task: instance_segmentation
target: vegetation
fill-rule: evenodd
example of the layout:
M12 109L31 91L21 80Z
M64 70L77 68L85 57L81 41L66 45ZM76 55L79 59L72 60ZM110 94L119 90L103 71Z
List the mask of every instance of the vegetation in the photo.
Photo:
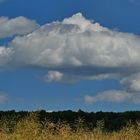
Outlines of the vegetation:
M50 112L46 112L45 110L42 110L38 111L32 112L38 114L38 118L40 123L47 121L55 124L59 122L64 122L68 124L72 129L76 129L76 125L77 120L81 119L83 123L83 127L87 128L91 130L96 127L97 122L101 120L103 120L104 124L104 129L109 132L121 130L124 127L129 123L131 122L131 124L136 125L137 122L140 122L140 111L134 111L118 113L110 112L95 112L97 113L92 112L88 113L81 110L80 110L77 112L72 111L70 110L66 111ZM23 111L17 112L13 110L11 111L0 111L0 125L3 125L3 121L4 122L11 127L11 129L20 121L31 113L31 112Z
M117 131L115 131L109 132L104 129L104 121L97 121L96 126L96 128L89 129L89 128L84 126L84 121L80 118L75 122L73 126L75 125L75 129L74 129L66 122L62 122L58 121L57 123L53 123L46 120L40 121L40 117L38 113L26 113L28 114L17 121L14 121L14 119L6 120L1 121L0 138L2 140L140 140L140 123L137 122L135 125L131 123L129 123L124 127ZM18 115L17 118L19 117Z

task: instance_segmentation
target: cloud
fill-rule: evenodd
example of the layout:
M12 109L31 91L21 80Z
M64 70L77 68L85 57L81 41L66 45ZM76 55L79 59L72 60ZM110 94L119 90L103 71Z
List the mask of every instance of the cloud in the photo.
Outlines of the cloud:
M11 57L13 53L12 49L11 48L7 48L3 46L0 46L0 68L7 67L9 62L12 58Z
M101 93L99 93L95 96L91 96L87 95L84 97L85 103L89 104L93 104L97 102L104 102L102 101L107 102L119 103L124 102L132 102L136 104L140 104L140 94L135 94L131 93L121 90L108 90L110 91L105 91Z
M56 82L61 80L63 76L63 74L57 71L49 71L47 75L45 77L44 75L44 80L48 82L52 82L55 81Z
M75 73L75 70L80 70L79 74L85 75L104 74L111 73L111 72L116 74L128 71L128 73L131 73L132 69L129 70L130 67L134 66L134 68L140 66L139 60L140 54L139 56L140 46L139 48L140 42L140 38L137 36L132 34L119 32L110 30L101 26L97 23L92 23L91 21L87 20L80 14L77 14L61 22L55 22L45 25L41 27L37 30L27 35L23 36L17 36L11 43L15 52L13 56L13 62L19 65L33 65L50 69L55 69L68 73ZM132 70L137 72L137 69ZM87 71L85 70L90 69Z
M80 80L83 79L91 79L91 77L99 76L103 78L110 76L117 77L124 75L129 75L138 71L139 71L138 67L140 66L139 60L140 42L140 38L133 34L114 31L107 28L103 27L97 23L94 23L86 19L79 13L71 17L65 19L61 22L55 22L41 26L39 29L27 35L23 36L18 36L11 42L11 46L15 46L13 48L14 50L13 61L15 65L28 66L36 66L45 68L51 71L57 71L68 77L69 75L74 77Z
M95 100L93 96L86 95L84 98L85 103L90 104L96 103L95 102Z
M125 77L121 80L121 84L125 87L125 89L131 92L140 92L140 73L135 73L127 77Z
M23 17L18 17L14 19L9 19L2 16L0 24L3 26L0 26L0 37L6 37L14 35L14 39L9 43L9 46L3 47L5 46L0 47L0 67L4 67L7 66L16 68L23 67L37 67L41 68L46 69L47 74L42 78L48 82L52 82L71 83L82 80L93 80L114 79L119 80L123 87L122 91L108 91L102 94L97 95L97 97L91 98L87 97L86 99L90 102L94 101L95 102L103 100L104 101L114 101L119 102L129 100L134 101L139 98L138 94L140 91L139 83L140 83L140 42L140 37L131 33L125 33L109 29L100 25L100 24L90 20L86 19L81 13L77 13L71 17L66 18L62 21L58 21L39 26L34 21L27 19ZM9 28L5 27L7 24ZM131 94L132 97L127 96Z
M13 37L11 36L18 35L23 35L31 32L37 28L38 26L38 25L35 21L27 19L27 18L21 16L19 17L15 17L17 18L10 19L7 17L0 17L0 38Z
M8 97L6 93L2 91L0 91L0 104L2 104L8 101Z

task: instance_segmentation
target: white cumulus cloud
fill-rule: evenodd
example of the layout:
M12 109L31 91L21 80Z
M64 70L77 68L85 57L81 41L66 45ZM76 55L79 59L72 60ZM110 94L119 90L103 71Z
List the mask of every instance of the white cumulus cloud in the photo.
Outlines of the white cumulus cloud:
M56 81L55 82L59 81L63 78L63 74L57 71L49 71L47 75L45 77L44 75L44 80L50 82Z
M27 19L27 18L21 16L19 17L18 17L10 19L7 17L0 17L0 38L4 38L13 36L14 35L23 35L29 33L34 30L38 27L38 25L35 21Z
M140 37L134 34L130 33L125 33L109 29L93 21L86 19L81 13L77 13L71 17L66 18L62 21L58 21L39 26L34 21L21 17L10 19L3 17L0 18L0 38L16 35L14 39L9 43L9 46L4 47L0 47L0 66L3 67L6 65L13 67L38 67L46 69L48 72L43 79L48 82L68 82L72 83L81 80L91 80L114 79L119 80L124 87L122 91L108 91L91 98L87 95L86 100L90 102L105 101L113 101L120 102L128 100L135 102L139 102L139 98L138 94L140 91L140 73Z
M139 60L140 54L139 56L140 46L139 48L140 42L140 38L135 35L127 33L123 33L107 29L96 23L92 23L92 22L86 19L80 14L77 14L61 22L55 22L48 24L44 25L34 32L24 36L16 37L11 43L15 51L13 58L14 62L21 64L34 65L47 68L62 69L76 68L83 69L89 68L93 72L88 72L88 74L91 73L91 75L95 73L118 73L133 66L137 67L140 66ZM99 68L99 72L95 71ZM18 57L17 61L14 60Z

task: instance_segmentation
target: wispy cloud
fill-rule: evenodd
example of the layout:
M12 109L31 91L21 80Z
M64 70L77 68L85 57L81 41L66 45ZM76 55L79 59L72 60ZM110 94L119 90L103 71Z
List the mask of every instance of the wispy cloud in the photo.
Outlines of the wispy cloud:
M0 104L6 103L8 100L9 99L7 94L5 92L1 91L0 92Z
M121 90L108 90L110 91L105 91L101 93L96 94L98 95L92 96L87 95L84 97L85 103L89 104L93 104L97 102L111 102L116 103L127 102L131 102L136 104L140 104L140 94L136 93L138 94L136 94L129 92Z
M0 28L2 34L0 38L14 35L15 37L9 44L9 46L0 46L0 67L17 67L15 68L24 67L38 67L46 69L48 72L43 79L48 82L74 82L82 80L91 80L114 79L119 80L123 86L123 90L121 91L108 92L102 93L103 97L101 99L101 94L97 95L97 97L91 98L87 97L86 99L91 103L94 98L94 102L104 100L109 101L111 100L118 101L125 101L124 95L127 100L131 100L133 96L128 98L127 94L136 95L135 97L139 98L138 93L140 90L140 50L140 37L131 33L125 33L117 31L112 30L102 26L98 23L89 20L83 17L81 13L78 13L69 18L66 18L62 21L53 22L42 26L38 26L38 24L28 19L22 17L13 19L8 19L2 18L0 24L4 28ZM110 100L109 99L109 97L113 97ZM5 27L6 24L9 28ZM26 22L20 22L24 20ZM16 34L21 36L15 36ZM8 30L7 32L4 30Z

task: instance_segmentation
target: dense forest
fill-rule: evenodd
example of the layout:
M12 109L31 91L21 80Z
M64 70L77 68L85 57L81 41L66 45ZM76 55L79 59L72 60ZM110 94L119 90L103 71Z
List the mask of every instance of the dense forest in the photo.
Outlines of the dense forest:
M98 122L100 122L104 123L104 129L107 131L116 131L121 129L130 123L133 124L137 124L137 122L140 122L140 111L136 111L118 112L119 113L111 112L90 112L85 112L81 110L77 111L79 112L70 111L72 110L53 112L46 112L45 110L41 110L32 112L24 111L17 112L14 110L10 110L12 111L0 111L0 125L4 125L1 123L5 123L11 127L11 128L22 119L29 115L29 114L33 113L37 114L38 117L40 122L41 123L45 121L47 121L55 123L62 122L68 124L74 129L76 124L82 125L82 127L85 127L89 129L92 129L97 126Z

